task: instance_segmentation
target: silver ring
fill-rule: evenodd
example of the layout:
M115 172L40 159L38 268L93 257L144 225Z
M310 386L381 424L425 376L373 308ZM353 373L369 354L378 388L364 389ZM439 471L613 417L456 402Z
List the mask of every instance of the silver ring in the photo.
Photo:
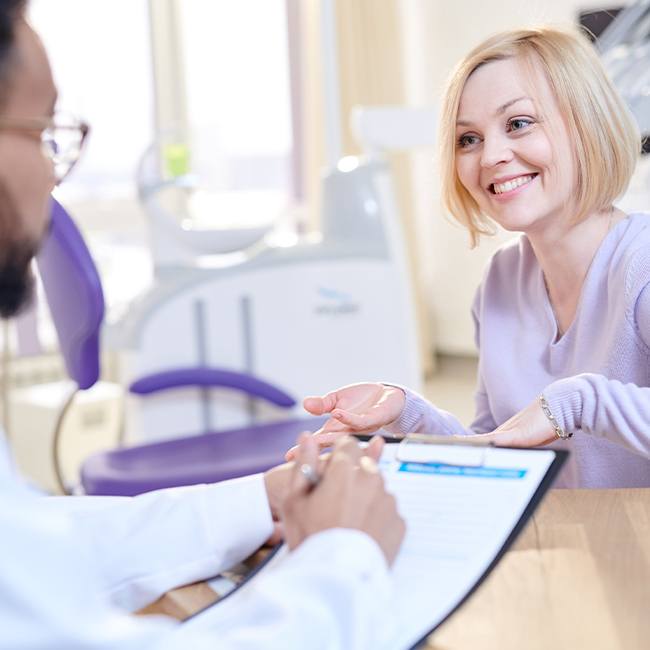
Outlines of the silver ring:
M310 464L305 463L300 466L299 470L302 475L312 487L318 485L320 478L316 471Z

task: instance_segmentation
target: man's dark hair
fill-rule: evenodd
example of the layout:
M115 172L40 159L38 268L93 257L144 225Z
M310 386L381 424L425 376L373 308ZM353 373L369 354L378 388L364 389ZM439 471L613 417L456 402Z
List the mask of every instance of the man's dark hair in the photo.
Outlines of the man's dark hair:
M10 238L10 234L15 231L18 211L5 184L4 179L0 179L0 264L0 318L7 318L16 314L20 308L29 302L33 287L33 277L29 266L37 248L36 244L25 239ZM15 32L17 22L24 12L27 0L0 0L0 110L9 91L10 76L14 62Z
M15 37L15 24L18 17L22 15L25 9L26 0L0 0L0 103L4 98L8 73L11 62L11 58Z

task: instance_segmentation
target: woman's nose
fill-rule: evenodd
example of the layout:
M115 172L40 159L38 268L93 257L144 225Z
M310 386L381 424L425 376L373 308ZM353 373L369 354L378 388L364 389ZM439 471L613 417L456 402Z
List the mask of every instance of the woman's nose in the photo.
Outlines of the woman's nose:
M483 143L481 154L481 166L488 168L512 160L513 154L510 144L505 138L496 136L494 137L485 137Z

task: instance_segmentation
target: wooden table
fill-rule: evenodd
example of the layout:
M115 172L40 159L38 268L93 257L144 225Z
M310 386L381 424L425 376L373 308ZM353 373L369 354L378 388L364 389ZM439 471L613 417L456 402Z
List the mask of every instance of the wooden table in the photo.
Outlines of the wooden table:
M551 490L513 547L471 599L429 639L427 647L433 650L510 650L605 650L650 648L650 489L616 490Z
M650 648L650 489L622 489L618 490L551 490L515 544L484 583L454 616L430 637L426 647L430 650L633 650ZM147 611L163 612L182 618L217 597L207 585L201 584L170 592Z

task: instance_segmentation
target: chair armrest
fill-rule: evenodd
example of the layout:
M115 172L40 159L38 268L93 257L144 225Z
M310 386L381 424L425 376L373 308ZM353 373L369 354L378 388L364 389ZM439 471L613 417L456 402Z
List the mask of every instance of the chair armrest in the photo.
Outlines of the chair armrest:
M175 388L188 386L210 388L222 387L238 390L252 396L264 399L280 407L287 408L295 406L296 402L292 397L280 389L252 375L236 371L204 367L193 367L172 369L142 377L131 384L128 391L134 394L145 395Z

